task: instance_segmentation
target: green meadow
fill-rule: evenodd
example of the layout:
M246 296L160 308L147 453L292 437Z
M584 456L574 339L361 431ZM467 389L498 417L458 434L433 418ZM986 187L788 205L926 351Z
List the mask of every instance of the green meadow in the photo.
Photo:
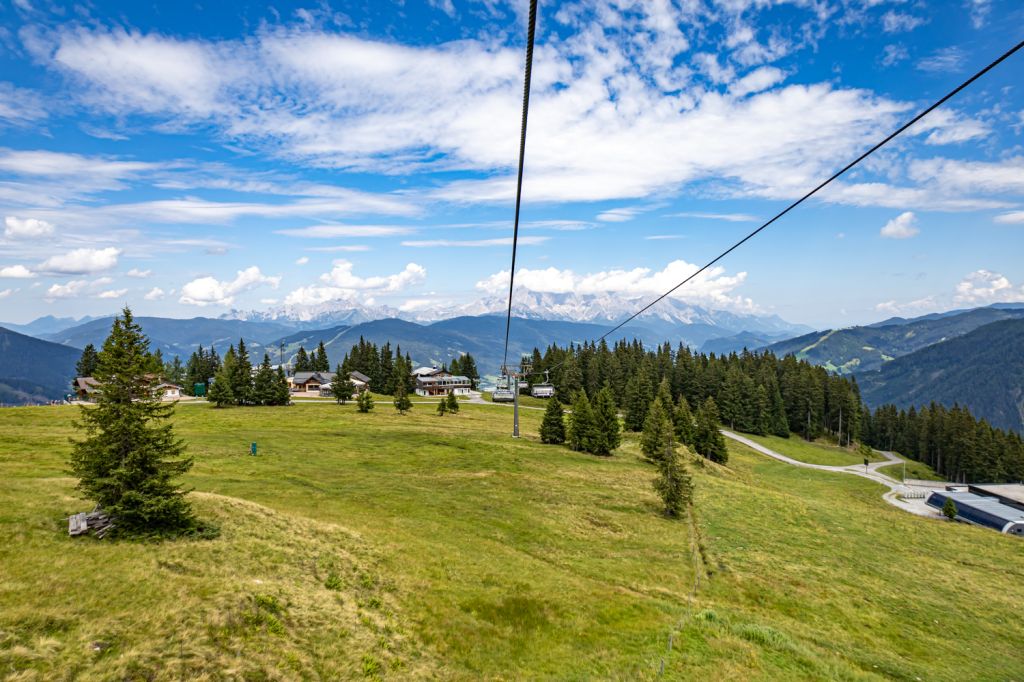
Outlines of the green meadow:
M163 679L716 680L1023 680L1024 542L987 530L910 516L882 502L882 487L865 479L786 466L731 442L727 468L688 457L697 488L693 517L673 522L660 516L652 466L641 461L634 436L609 459L538 443L539 410L521 412L523 439L512 440L510 408L464 404L458 416L437 417L430 405L418 405L403 417L383 398L369 415L328 403L216 410L205 404L179 405L174 422L196 464L184 480L198 513L221 527L217 539L151 543L109 542L66 536L66 515L90 509L64 470L77 407L0 409L0 675L12 680Z

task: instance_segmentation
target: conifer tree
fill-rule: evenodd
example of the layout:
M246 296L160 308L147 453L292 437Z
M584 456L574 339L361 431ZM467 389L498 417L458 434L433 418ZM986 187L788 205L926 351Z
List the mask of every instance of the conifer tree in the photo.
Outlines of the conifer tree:
M460 409L459 401L453 391L449 391L446 401L447 409L448 413L457 414Z
M785 404L778 386L777 382L773 382L773 390L770 395L771 427L771 434L788 439L790 433Z
M356 402L357 410L362 413L367 413L373 410L374 406L374 402L368 389L361 392Z
M79 360L76 365L76 377L93 377L97 369L99 360L97 352L94 345L90 343L85 346Z
M311 365L309 357L304 347L300 345L295 357L294 368L294 372L300 372L311 371Z
M573 411L569 418L569 427L567 431L567 439L570 446L573 450L585 452L593 452L596 438L596 429L592 407L584 391L580 390L573 404Z
M621 443L621 432L618 415L618 410L610 388L607 383L597 394L593 407L596 437L594 444L593 454L604 455L610 455Z
M575 356L571 348L562 369L562 378L559 395L564 396L567 401L573 399L572 396L583 390L584 385L582 372Z
M763 384L758 384L754 390L753 411L753 433L760 435L766 435L772 431L772 416L770 410L770 403L767 391Z
M259 405L269 406L277 404L278 397L277 384L277 376L271 365L269 354L265 353L263 360L257 370L253 383L253 403Z
M446 414L447 410L447 402L446 398L442 398L439 402L437 406L437 412L438 416L442 416L442 417Z
M85 433L84 439L74 443L70 459L71 471L79 479L78 488L113 518L114 533L125 535L170 535L196 529L198 524L183 492L174 481L192 467L192 459L186 456L184 443L175 437L170 419L175 405L162 403L154 387L159 380L148 375L148 341L127 306L120 317L115 318L110 334L98 354L94 375L102 386L94 407L83 408L76 426Z
M343 405L352 398L354 391L354 386L350 379L349 375L343 369L341 364L338 364L334 375L331 382L333 396L339 405Z
M947 497L943 505L942 512L945 517L950 520L955 520L958 513L958 509L956 504L952 497Z
M472 389L475 390L478 388L480 377L474 358L469 353L465 353L459 362L460 371L462 375L470 379ZM411 365L409 369L411 370Z
M324 343L321 339L315 352L315 366L312 371L330 372L329 360Z
M540 437L542 442L548 444L560 444L565 442L566 438L566 432L564 420L564 411L560 401L556 400L549 400L545 412L540 429Z
M643 429L640 439L641 450L648 460L655 462L665 453L665 443L674 439L673 427L661 398L657 396L651 404L648 414L645 420Z
M408 396L405 386L405 384L400 382L395 386L393 403L396 409L403 415L412 408L412 404Z
M664 515L674 518L679 516L692 499L693 487L692 480L684 462L680 459L673 446L670 435L668 440L663 446L663 452L657 462L658 468L658 476L652 484L664 503Z
M185 372L185 368L181 361L180 357L176 355L171 363L165 363L164 372L164 378L168 381L177 385L183 385L186 377Z
M230 346L208 392L207 399L218 407L237 404L232 387L232 378L235 373L236 358L234 348Z
M283 367L279 366L276 371L275 394L275 401L273 405L284 406L289 404L291 400L291 393Z
M724 439L719 430L719 417L717 407L713 398L708 397L698 410L696 417L696 423L694 439L694 447L699 454L715 462L726 464L728 458L728 453Z
M674 421L675 433L677 441L682 444L690 447L694 441L695 424L693 415L688 402L684 396L680 395L679 401L675 409Z
M251 362L243 339L240 339L235 354L235 363L232 371L229 375L230 386L236 405L248 405L253 403L253 379Z

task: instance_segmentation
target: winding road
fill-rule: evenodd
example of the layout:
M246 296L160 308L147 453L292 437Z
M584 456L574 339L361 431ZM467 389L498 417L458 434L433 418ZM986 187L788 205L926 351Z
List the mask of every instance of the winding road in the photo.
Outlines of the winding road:
M867 467L859 464L843 466L811 464L794 459L770 449L750 439L725 429L720 429L723 435L767 456L794 466L805 468L856 475L879 483L887 487L888 491L883 494L883 499L890 504L903 510L920 516L939 517L939 513L926 505L923 498L918 497L904 498L908 494L927 494L927 491L944 486L944 482L930 481L910 481L902 483L877 470L891 464L902 464L903 460L891 452L879 451L886 459L880 462L869 463Z

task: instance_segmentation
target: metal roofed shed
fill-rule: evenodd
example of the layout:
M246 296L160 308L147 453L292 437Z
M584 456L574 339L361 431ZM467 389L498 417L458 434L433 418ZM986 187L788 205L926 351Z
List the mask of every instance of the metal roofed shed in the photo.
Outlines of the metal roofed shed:
M957 519L970 523L994 529L1000 532L1024 537L1024 512L1011 506L1004 504L994 497L979 495L969 492L958 492L942 490L934 490L925 501L929 506L941 510L947 499L952 499L957 509Z
M972 484L968 486L968 491L977 494L996 498L1004 504L1018 509L1024 512L1024 484Z

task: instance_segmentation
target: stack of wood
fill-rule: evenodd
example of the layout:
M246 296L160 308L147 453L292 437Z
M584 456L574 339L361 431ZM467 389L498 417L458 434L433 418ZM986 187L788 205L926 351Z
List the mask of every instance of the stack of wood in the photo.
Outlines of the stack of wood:
M99 538L105 537L114 526L113 521L107 514L98 507L91 512L75 514L69 517L69 535L76 536L92 532Z

